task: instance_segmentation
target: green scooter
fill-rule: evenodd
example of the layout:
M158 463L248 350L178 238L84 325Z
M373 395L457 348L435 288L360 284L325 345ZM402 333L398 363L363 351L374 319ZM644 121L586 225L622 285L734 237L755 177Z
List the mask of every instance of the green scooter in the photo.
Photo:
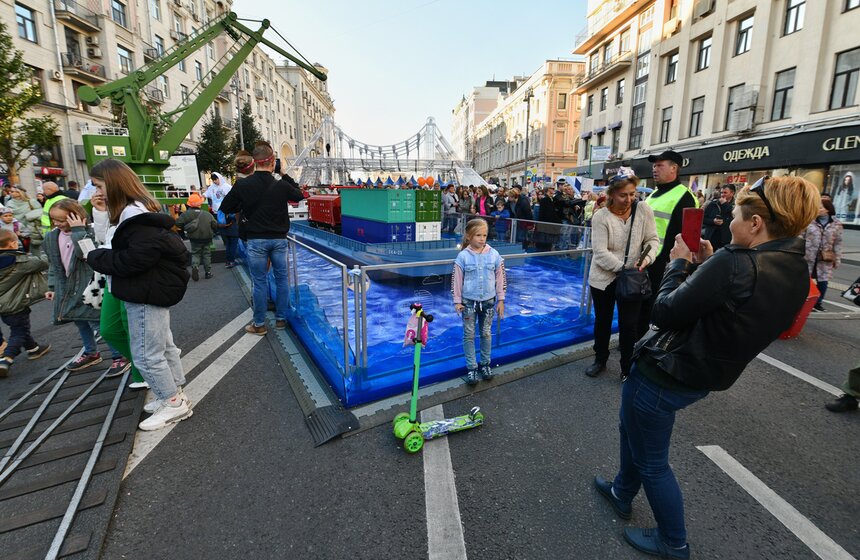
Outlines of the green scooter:
M417 421L417 411L420 363L420 356L422 348L426 345L428 336L428 323L432 322L433 316L425 313L422 304L414 303L410 306L411 316L407 328L405 344L414 344L413 383L409 413L400 413L393 419L393 431L395 436L403 441L404 449L409 453L415 453L421 450L425 441L445 436L452 433L483 425L484 417L479 407L473 407L468 414L451 418L421 423Z

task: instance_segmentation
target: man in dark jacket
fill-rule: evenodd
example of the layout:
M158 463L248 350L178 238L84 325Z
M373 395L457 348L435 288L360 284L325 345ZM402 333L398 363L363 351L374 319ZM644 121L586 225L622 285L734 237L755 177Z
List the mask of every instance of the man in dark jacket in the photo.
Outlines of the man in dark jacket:
M539 199L538 222L536 236L536 248L540 251L552 251L553 243L557 242L561 228L547 224L562 224L562 214L559 207L559 202L555 197L555 187L549 186L544 192L543 196Z
M533 221L534 217L528 195L521 193L520 187L513 187L509 192L508 196L509 200L510 212L513 218L517 220L516 225L517 230L516 239L521 242L524 250L528 247L528 239L527 232L534 229Z
M736 188L734 184L726 184L721 189L721 197L708 203L704 211L702 238L710 241L716 251L729 243L731 239L730 225L732 218L732 213L734 206L734 199Z
M268 298L268 266L270 261L275 279L276 294L275 329L286 328L286 314L288 303L288 284L286 259L288 247L286 237L290 227L289 212L289 202L301 202L304 198L301 191L293 179L285 175L279 182L273 175L276 160L272 148L268 143L258 142L252 153L256 166L256 171L248 177L238 180L222 202L220 210L225 213L241 212L243 221L240 225L240 237L246 240L247 260L253 283L253 321L245 327L246 332L262 336L268 332L265 323Z

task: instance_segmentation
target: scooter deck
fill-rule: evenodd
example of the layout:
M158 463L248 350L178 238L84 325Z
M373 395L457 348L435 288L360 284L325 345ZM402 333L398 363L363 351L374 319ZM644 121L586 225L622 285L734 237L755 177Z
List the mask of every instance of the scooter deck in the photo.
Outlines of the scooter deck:
M480 426L483 424L484 418L482 413L478 412L473 414L466 414L461 416L434 421L421 423L416 428L422 435L425 440L429 440L444 436L448 434Z

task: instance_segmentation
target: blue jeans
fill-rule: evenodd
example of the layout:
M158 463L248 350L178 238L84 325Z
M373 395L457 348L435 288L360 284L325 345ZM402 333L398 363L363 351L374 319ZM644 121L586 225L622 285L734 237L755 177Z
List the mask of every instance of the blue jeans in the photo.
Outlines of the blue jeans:
M630 503L643 486L658 526L659 535L668 546L679 547L687 544L682 494L668 460L670 441L676 412L692 404L708 395L708 391L696 391L682 392L662 388L651 381L638 371L634 362L629 376L623 384L620 414L620 469L613 483L613 489L618 499Z
M226 260L228 264L236 263L235 262L237 258L238 248L238 237L233 236L229 236L222 233L221 235L225 248L226 256Z
M28 350L33 349L38 345L30 333L30 309L27 308L23 310L13 314L2 315L2 321L10 327L10 333L7 340L7 346L3 353L4 357L14 358L23 350Z
M94 321L76 320L74 322L79 331L80 336L83 344L84 354L91 354L97 352L98 348L95 336L95 331L99 330L99 321ZM118 359L123 356L118 351L108 344L111 351L112 359Z
M489 365L491 359L492 325L494 314L495 298L480 302L463 298L463 304L465 308L463 312L464 331L463 343L467 369L474 370L478 367L476 360L475 341L476 329L475 331L476 319L480 332L480 349L481 365Z
M150 305L125 302L128 321L129 337L133 363L138 369L157 399L165 400L175 396L179 388L186 383L180 359L180 351L174 343L170 326L169 308Z
M247 262L253 283L253 323L256 327L265 325L268 297L268 284L267 280L268 264L271 261L276 287L276 305L275 318L282 321L287 317L288 299L287 254L288 243L285 239L247 239Z

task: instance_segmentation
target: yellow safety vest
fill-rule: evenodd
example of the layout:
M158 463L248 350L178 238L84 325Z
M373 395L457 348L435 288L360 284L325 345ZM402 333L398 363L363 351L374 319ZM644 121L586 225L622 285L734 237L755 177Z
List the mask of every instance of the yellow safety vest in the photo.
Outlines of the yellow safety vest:
M50 231L52 228L51 220L49 215L50 209L56 202L67 198L69 198L63 195L59 195L45 200L41 220L42 231L43 235Z
M654 197L654 193L650 194L645 201L652 209L655 218L657 234L659 238L660 245L657 251L657 255L661 252L665 241L665 237L672 214L677 204L686 193L690 193L693 197L696 209L699 207L698 199L686 185L680 184L658 197Z

